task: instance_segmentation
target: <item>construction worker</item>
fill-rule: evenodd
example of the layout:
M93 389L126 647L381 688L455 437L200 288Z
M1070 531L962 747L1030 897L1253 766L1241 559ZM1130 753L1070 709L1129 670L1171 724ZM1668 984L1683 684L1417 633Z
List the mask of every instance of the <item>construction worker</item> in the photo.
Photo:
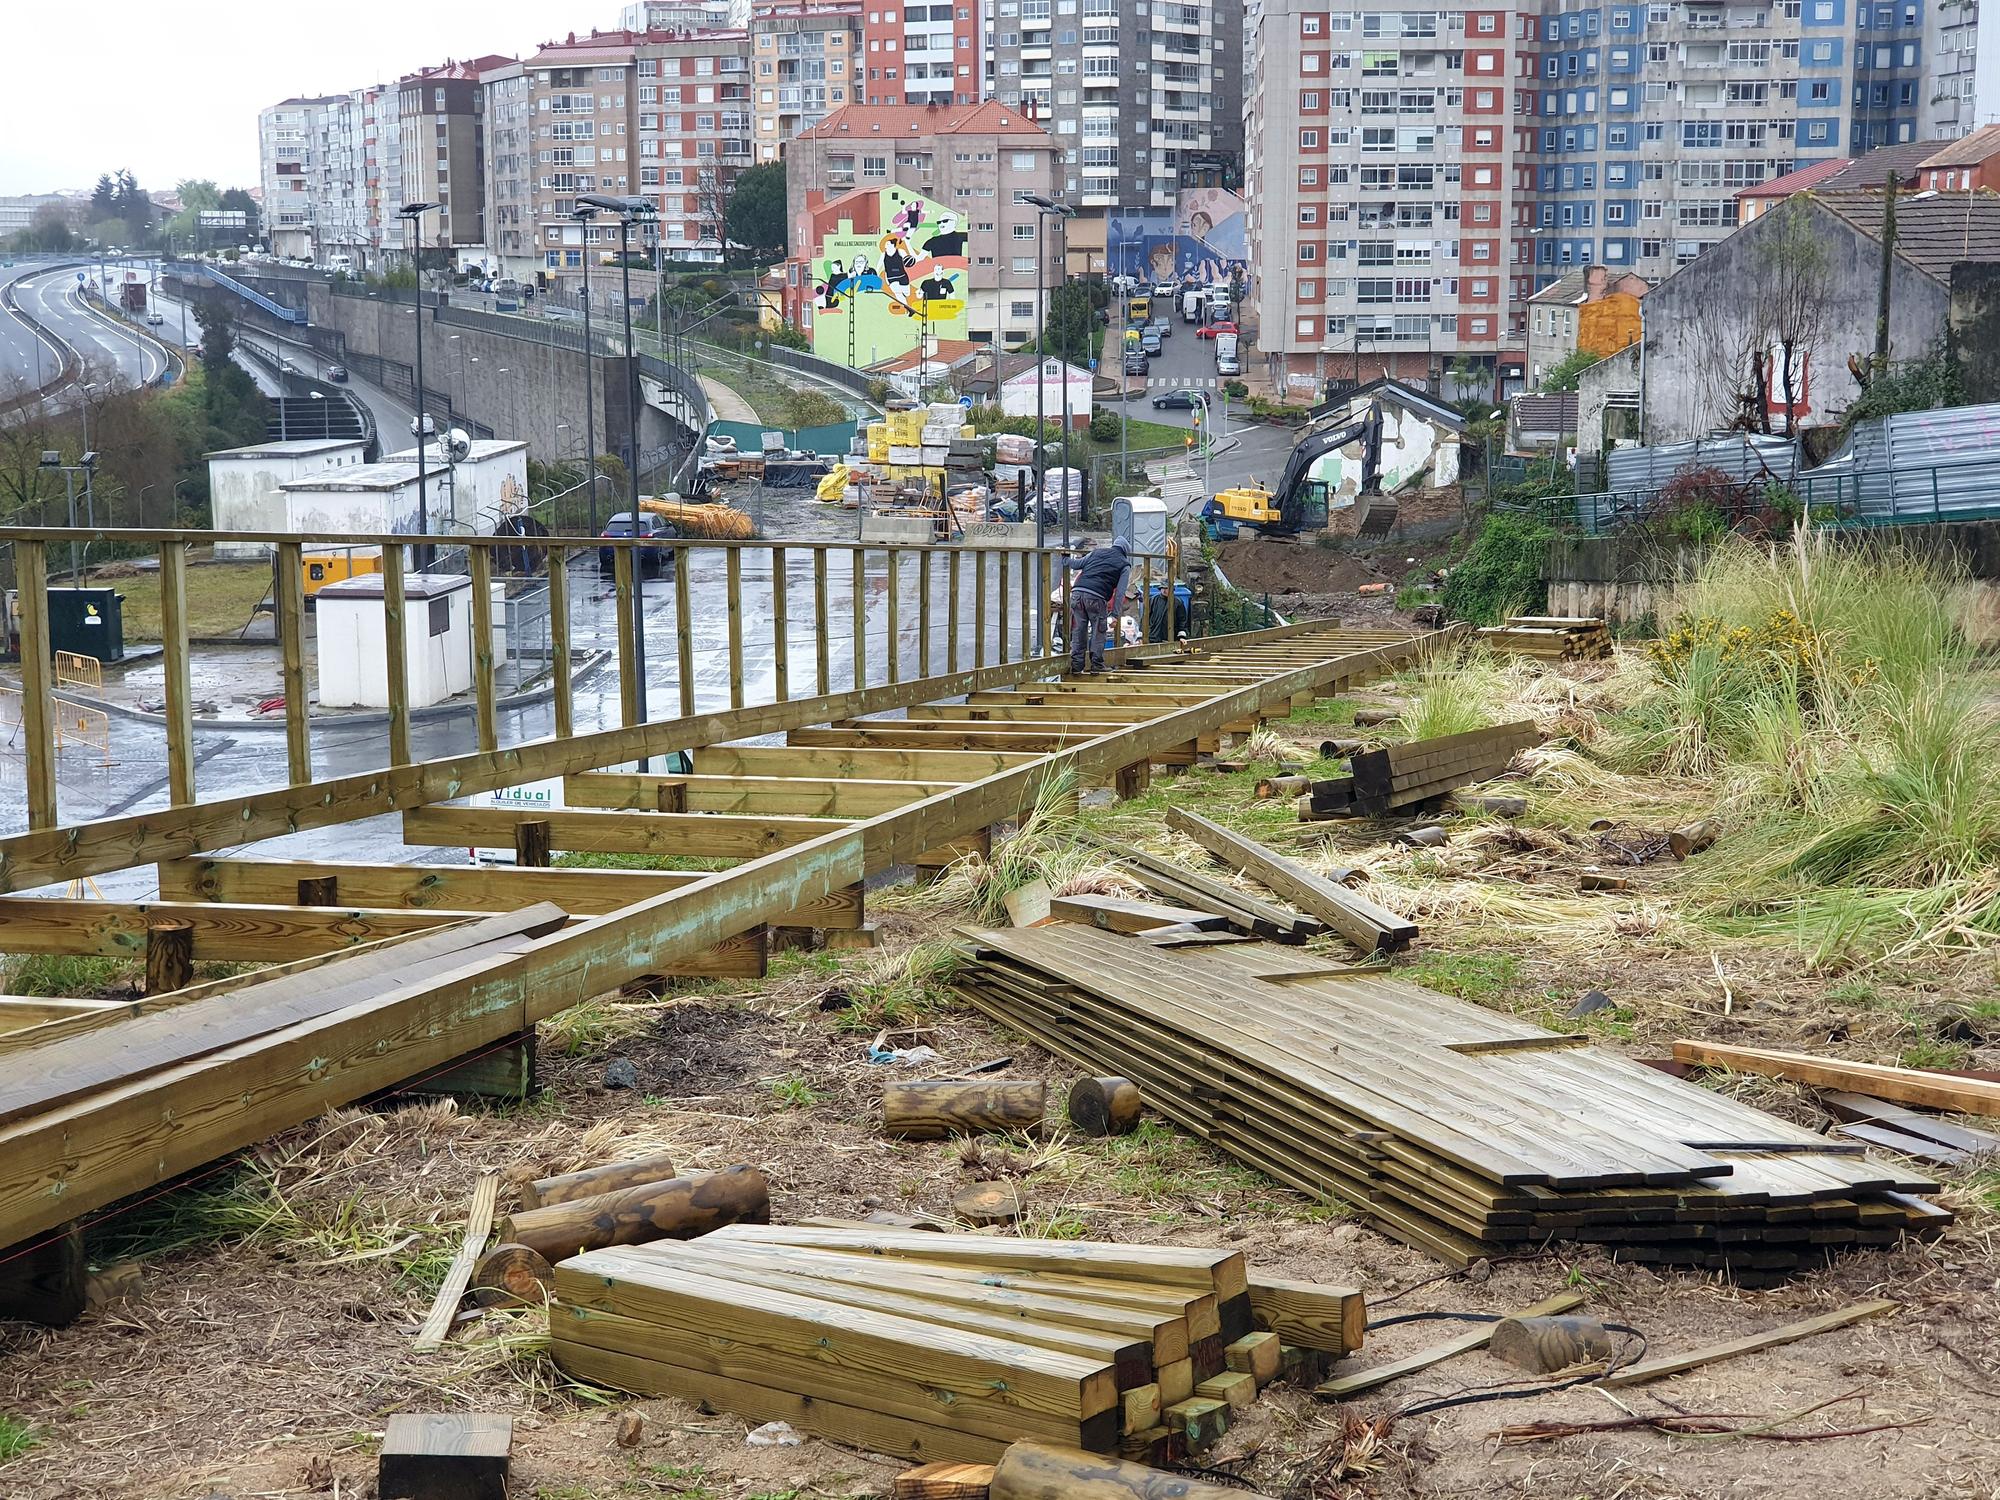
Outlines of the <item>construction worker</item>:
M1097 548L1081 559L1072 558L1065 561L1065 569L1075 574L1069 590L1068 633L1071 676L1094 675L1103 669L1104 649L1103 633L1107 617L1120 611L1130 566L1128 542L1118 537L1108 546Z

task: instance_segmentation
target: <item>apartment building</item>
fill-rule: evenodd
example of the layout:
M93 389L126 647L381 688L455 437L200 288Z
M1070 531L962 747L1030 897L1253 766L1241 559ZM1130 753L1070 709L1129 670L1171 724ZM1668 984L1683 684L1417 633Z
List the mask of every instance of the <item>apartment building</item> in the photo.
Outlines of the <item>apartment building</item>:
M633 242L636 250L655 233L668 259L721 261L724 213L735 176L752 161L750 42L748 31L638 32L621 30L548 43L525 62L534 122L533 218L543 277L566 293L580 285L586 255L600 260L618 244L618 226L603 216L586 226L572 219L577 193L643 194L655 204L658 223Z
M1328 10L1324 0L1264 0L1248 107L1251 299L1259 349L1282 388L1310 394L1332 377L1362 383L1383 375L1440 390L1446 367L1467 355L1488 371L1505 364L1518 375L1526 300L1534 291L1532 251L1535 133L1526 115L1540 61L1532 17L1507 9L1466 11Z
M453 62L407 75L399 81L403 188L409 201L431 202L440 206L419 223L419 243L425 248L451 254L456 265L458 252L481 250L485 240L485 94L480 82L482 73L514 61L502 56L488 56L465 62Z
M864 368L911 351L920 336L1012 345L1032 339L1037 321L1037 255L1044 257L1041 278L1044 295L1063 278L1054 235L1041 233L1036 209L1023 195L1053 196L1059 186L1061 143L1017 109L990 100L979 104L932 107L849 105L802 132L786 149L787 205L794 253L785 270L785 321L809 333L821 355ZM914 317L911 309L928 297L920 271L914 287L899 288L890 256L938 265L954 308L948 317Z
M1183 3L1179 0L989 0L993 14L985 35L988 84L993 98L1029 113L1055 135L1064 148L1063 186L1070 200L1089 210L1171 209L1183 187L1239 187L1244 147L1244 7L1240 4Z
M858 82L865 10L863 0L835 0L831 3L755 5L751 13L754 151L757 162L778 161L786 141L833 110L861 99Z
M535 167L534 102L528 70L521 61L511 60L480 72L485 143L485 245L487 270L506 279L531 281L544 263L535 221L534 198Z
M859 102L876 105L976 104L985 94L982 58L991 0L939 0L933 3L882 6L881 0L868 0L863 15L862 52L858 59Z
M341 94L292 98L259 112L260 183L264 194L266 231L273 254L333 265L340 256L355 273L375 270L401 251L394 216L402 185L399 89L374 84Z
M741 28L748 20L746 0L640 0L624 6L618 24L621 29L632 32L704 30Z

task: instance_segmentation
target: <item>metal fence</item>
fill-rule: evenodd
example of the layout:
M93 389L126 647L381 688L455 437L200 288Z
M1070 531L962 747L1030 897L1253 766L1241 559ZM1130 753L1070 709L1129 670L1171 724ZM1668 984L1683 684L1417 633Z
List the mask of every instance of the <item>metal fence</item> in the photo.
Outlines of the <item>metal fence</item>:
M1798 472L1800 460L1798 440L1776 436L1732 433L1714 436L1695 441L1647 447L1630 446L1612 449L1605 460L1605 487L1608 492L1658 488L1689 467L1719 470L1737 480L1755 482L1770 479L1786 484Z

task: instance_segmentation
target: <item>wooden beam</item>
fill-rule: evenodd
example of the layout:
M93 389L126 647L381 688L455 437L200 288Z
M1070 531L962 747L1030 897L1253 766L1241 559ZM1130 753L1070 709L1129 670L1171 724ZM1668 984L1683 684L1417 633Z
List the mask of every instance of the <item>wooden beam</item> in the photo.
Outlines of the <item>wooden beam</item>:
M494 674L491 554L487 548L471 548L468 552L472 585L472 605L471 612L473 685L475 694L475 723L478 748L489 753L497 748L496 700Z
M47 566L44 542L23 540L15 543L17 597L19 602L22 685L22 731L27 783L27 819L30 830L52 830L58 823L57 759L54 739L52 657L49 631Z
M162 900L282 904L295 885L312 878L334 879L346 899L363 908L404 908L448 912L506 912L546 900L577 916L602 916L709 878L698 872L603 870L567 867L536 869L470 865L394 865L239 859L191 859L161 862L158 871ZM865 921L863 890L856 886L834 891L794 911L771 918L774 925L827 929L858 929Z
M192 805L197 799L195 768L186 583L187 549L179 544L165 544L158 550L165 727L167 744L169 801L175 806Z
M121 1001L20 996L0 996L0 1033L12 1032L73 1016L98 1014L122 1009Z
M547 549L551 631L552 671L552 696L556 737L568 739L574 732L568 549L557 546Z
M281 649L281 667L289 779L294 786L302 786L313 781L308 724L308 697L304 651L305 620L302 543L288 540L277 547L277 571L273 594Z
M640 724L644 717L640 704L640 688L638 661L638 644L633 615L633 603L638 587L636 580L636 555L631 549L619 548L614 553L615 624L617 648L617 661L622 725L629 727ZM677 559L682 549L676 549Z
M741 552L732 548L726 555L725 595L724 600L727 631L727 657L730 707L741 708L744 703L744 677Z
M785 547L775 545L771 550L771 611L773 640L774 694L776 700L783 701L790 698L787 554Z
M918 677L928 677L931 672L931 639L933 627L932 594L932 555L928 550L918 554Z
M683 789L685 812L775 814L821 818L871 816L928 797L959 783L951 781L827 780L769 776L659 776L594 771L565 779L564 798L571 807L652 810L659 806L659 790L669 786Z
M412 758L408 679L408 615L404 548L385 547L382 557L384 600L385 646L389 758L392 765L407 765Z
M1878 1065L1796 1053L1679 1040L1673 1044L1673 1058L1684 1063L1763 1075L1826 1088L1848 1090L1901 1104L1922 1106L1940 1111L2000 1117L2000 1084L1933 1070Z
M1035 753L916 748L867 750L813 749L724 744L700 748L693 753L697 772L722 776L811 776L837 780L902 780L968 783L1032 761Z
M85 954L139 961L149 952L149 929L163 925L188 924L191 961L279 962L313 953L340 951L395 934L424 930L468 919L475 913L277 905L228 905L164 901L143 903L16 897L0 899L0 952L20 954Z
M812 568L813 572L816 691L821 698L831 693L830 660L830 631L831 621L828 600L828 551L823 545L812 548Z
M691 597L691 578L690 549L683 545L674 548L677 674L681 716L685 719L693 716L696 712Z
M806 747L907 748L935 746L950 749L993 749L1034 752L1050 752L1088 741L1107 731L1097 726L1080 725L1069 728L1042 727L1011 732L979 726L939 725L933 731L892 721L880 721L868 728L797 729L788 733L788 743Z
M1678 1354L1659 1357L1614 1371L1603 1380L1603 1385L1622 1386L1647 1383L1699 1367L1786 1344L1897 1309L1901 1304L1889 1299L1873 1299L1760 1333Z
M962 563L962 551L954 550L948 558L947 573L947 633L945 671L950 672L958 670L960 626Z
M739 817L723 814L572 810L539 810L532 812L484 808L422 807L404 813L403 836L405 843L447 847L513 847L514 825L525 817L548 822L551 848L572 851L749 858L809 842L835 825L829 820L764 815Z
M865 642L866 638L866 601L865 550L858 546L851 549L852 631L853 670L852 685L857 690L866 686Z
M898 548L891 547L886 550L885 576L886 580L886 643L887 681L894 683L901 680L900 575Z

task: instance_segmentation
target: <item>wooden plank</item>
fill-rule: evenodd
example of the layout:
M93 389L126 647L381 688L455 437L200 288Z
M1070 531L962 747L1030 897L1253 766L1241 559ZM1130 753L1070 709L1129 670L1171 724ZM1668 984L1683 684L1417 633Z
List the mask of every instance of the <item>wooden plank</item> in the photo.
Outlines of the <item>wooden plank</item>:
M294 541L278 544L274 601L281 651L281 677L284 705L289 779L295 787L312 782L312 773L308 725L308 697L304 653L305 619L302 544Z
M1703 1366L1803 1339L1900 1308L1900 1303L1890 1299L1872 1299L1781 1327L1676 1355L1662 1356L1611 1372L1601 1383L1614 1386L1643 1384Z
M108 1030L50 1043L0 1059L0 1123L46 1112L65 1101L138 1078L350 1007L361 991L375 996L411 984L441 966L444 973L463 964L464 955L546 933L566 920L558 909L544 903L513 914L486 917L435 935L428 945L360 958L330 974L315 973L225 996L134 1017ZM421 922L428 914L399 914ZM213 914L223 908L196 908Z
M1253 1272L1248 1289L1256 1328L1274 1332L1286 1343L1339 1355L1352 1354L1362 1347L1366 1318L1364 1295L1359 1290L1323 1284L1271 1278Z
M82 999L10 995L0 997L0 1032L10 1032L73 1016L101 1014L108 1011L122 1011L123 1003L114 1000Z
M852 643L853 663L852 684L855 689L866 687L866 597L865 550L859 547L850 548L852 607Z
M1004 665L1009 659L1010 600L1010 554L1004 551L997 554L996 572L997 576L996 613L997 635L997 660Z
M1822 1090L1819 1101L1838 1119L1879 1123L1966 1153L2000 1151L2000 1136L1958 1125L1869 1096L1834 1090Z
M384 602L385 648L389 758L392 765L407 765L412 759L409 707L407 630L408 620L405 551L400 545L385 548L382 555Z
M54 830L58 821L57 761L54 737L52 655L48 615L48 588L45 543L23 539L15 543L17 597L19 601L22 686L22 739L26 769L27 813L29 830Z
M472 585L473 683L475 695L475 721L478 749L489 752L498 748L494 673L491 551L485 548L471 548L468 552Z
M1197 931L1215 930L1228 927L1227 918L1213 913L1110 897L1080 895L1052 898L1049 905L1050 914L1060 920L1078 922L1121 933L1137 933L1170 926L1185 926Z
M974 668L983 668L987 661L987 595L985 583L987 553L983 549L972 552L972 589L974 601Z
M614 617L620 702L620 724L629 727L641 723L644 716L641 710L637 639L633 606L638 587L636 579L636 552L631 547L614 547ZM686 550L676 548L677 558Z
M474 1269L493 1227L499 1178L497 1172L488 1171L481 1174L476 1181L463 1237L412 1347L419 1353L434 1351L445 1341Z
M865 728L802 728L788 731L787 743L807 747L993 749L1044 753L1077 746L1118 730L1124 726L1079 725L1029 728L1018 726L990 729L980 725L937 724L925 725L875 719Z
M900 574L900 554L898 548L890 547L886 550L886 645L887 681L894 683L901 681Z
M775 546L771 550L771 609L773 644L774 693L777 700L782 701L790 697L787 554L785 547Z
M280 904L299 880L330 876L358 907L402 907L453 912L505 912L548 900L572 915L601 916L707 879L698 872L603 870L583 868L528 869L467 865L402 865L237 859L195 859L164 862L157 868L163 900ZM857 885L832 892L771 920L777 926L853 929L865 921L862 888Z
M829 779L890 780L967 784L1032 762L1039 757L1033 752L962 751L953 749L899 748L875 749L818 749L725 744L699 748L693 753L697 773L725 776L808 777Z
M145 954L148 928L163 923L185 923L190 927L195 961L280 962L312 953L338 951L397 934L421 931L470 919L475 913L460 911L413 911L300 907L289 904L229 905L171 902L123 903L84 899L17 897L0 899L0 952L50 954L90 954L136 961Z
M950 672L958 670L961 602L962 558L961 551L955 550L948 557L947 578L946 648L945 671Z
M572 641L567 547L551 546L547 551L551 630L552 670L552 700L554 708L555 733L558 738L569 738L574 732L574 712L572 666Z
M812 550L816 679L817 694L823 698L831 692L830 664L830 634L831 620L828 599L828 554L825 546L815 546Z
M960 783L952 781L882 780L817 780L770 776L663 776L593 771L565 779L564 800L573 808L657 809L662 788L682 787L685 811L740 814L779 814L822 818L872 816L929 797Z
M1673 1044L1673 1058L1684 1063L1728 1069L1870 1095L1897 1103L1989 1117L2000 1116L2000 1084L1926 1070L1855 1062L1796 1053L1679 1040Z
M531 814L549 823L551 847L561 850L748 858L808 842L838 825L836 820L763 815L740 817L723 814L689 813L684 814L564 809ZM422 807L404 813L402 835L406 843L448 847L511 847L515 824L529 814L501 808Z
M1417 925L1225 828L1179 807L1167 808L1167 826L1190 837L1227 865L1251 877L1340 933L1366 953L1401 949L1417 937Z
M1893 1126L1866 1122L1851 1122L1840 1127L1841 1134L1868 1145L1897 1152L1915 1159L1939 1165L1953 1165L1966 1160L1969 1153L1904 1131Z
M932 594L932 554L927 550L918 554L918 677L928 677L931 671L931 639L933 627Z
M1484 1347L1489 1343L1497 1324L1482 1324L1454 1338L1416 1353L1358 1372L1336 1376L1315 1387L1315 1394L1325 1399L1347 1400L1407 1375L1419 1372L1454 1356ZM1562 1292L1508 1315L1516 1318L1559 1315L1581 1305L1586 1298L1579 1292Z
M176 806L192 805L197 799L195 769L186 584L187 550L182 544L168 543L158 549L165 730L167 744L169 801Z
M741 708L744 703L744 678L741 552L731 548L726 554L725 595L724 599L727 628L727 657L731 708Z
M696 710L694 664L694 646L691 603L692 598L690 549L684 545L674 548L677 681L682 719L693 717Z

